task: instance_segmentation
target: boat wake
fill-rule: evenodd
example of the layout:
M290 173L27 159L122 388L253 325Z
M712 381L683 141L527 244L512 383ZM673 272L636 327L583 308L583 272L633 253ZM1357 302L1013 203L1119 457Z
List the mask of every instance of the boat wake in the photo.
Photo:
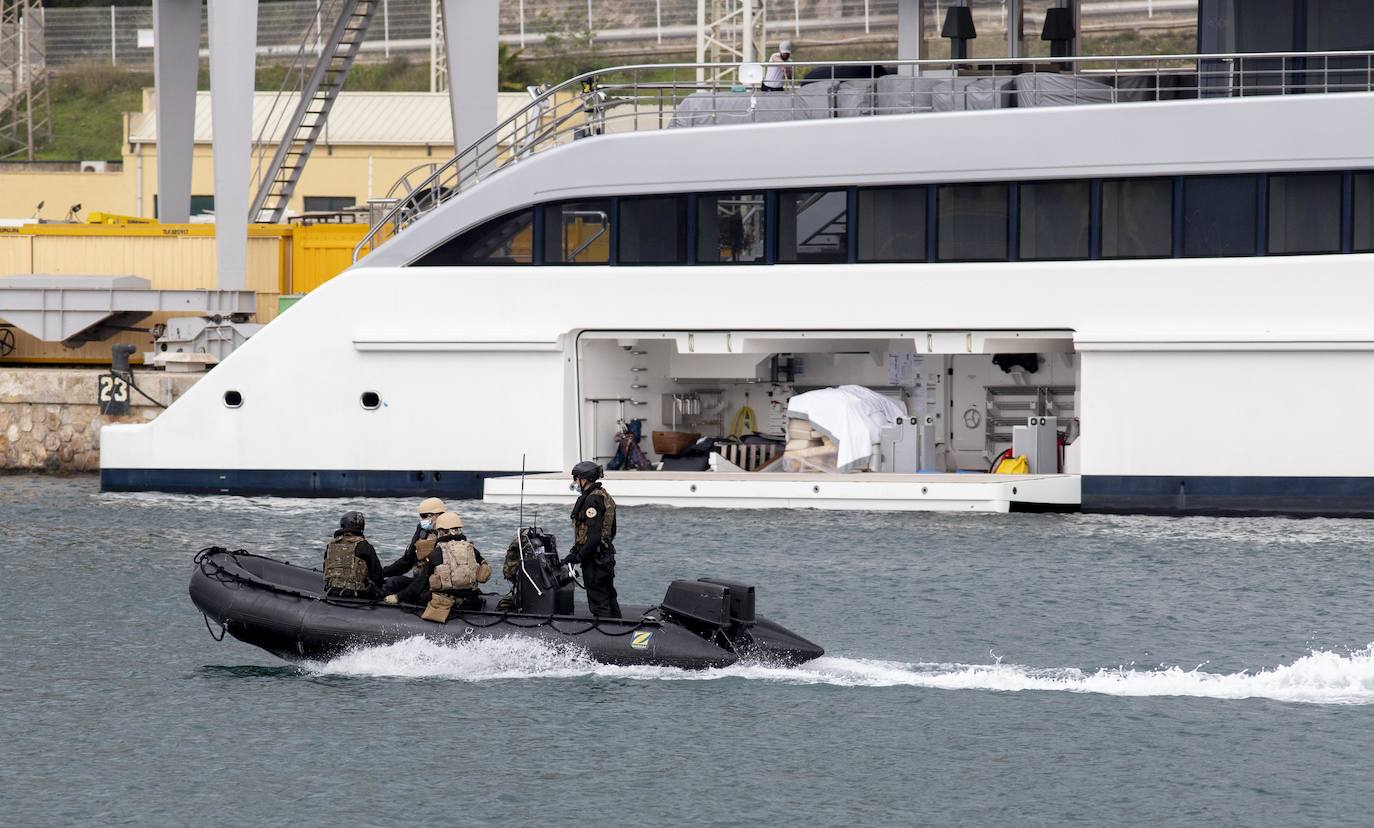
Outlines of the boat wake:
M305 670L316 675L447 679L474 682L500 680L593 677L651 681L755 680L797 685L825 685L860 688L914 687L950 690L979 690L1003 692L1046 691L1133 697L1195 697L1227 700L1257 698L1285 702L1319 704L1374 704L1374 644L1356 652L1313 651L1287 665L1235 673L1217 673L1172 667L1144 670L1124 667L1087 670L1072 667L1038 668L1000 663L986 664L914 663L827 656L796 667L742 662L727 668L698 671L662 667L605 665L594 661L579 649L513 637L502 639L479 639L446 646L419 637L389 645L356 650L327 662L307 664Z

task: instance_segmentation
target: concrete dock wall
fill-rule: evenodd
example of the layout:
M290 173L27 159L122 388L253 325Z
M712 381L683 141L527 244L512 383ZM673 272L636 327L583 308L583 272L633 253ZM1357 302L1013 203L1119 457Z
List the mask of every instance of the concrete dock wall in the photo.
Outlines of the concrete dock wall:
M137 423L153 419L163 410L136 392L131 393L129 416L101 416L98 404L98 377L107 372L89 369L0 368L0 472L93 472L99 470L99 439L101 426L115 422ZM169 405L205 374L169 374L158 371L138 371L134 377L136 386L161 405Z

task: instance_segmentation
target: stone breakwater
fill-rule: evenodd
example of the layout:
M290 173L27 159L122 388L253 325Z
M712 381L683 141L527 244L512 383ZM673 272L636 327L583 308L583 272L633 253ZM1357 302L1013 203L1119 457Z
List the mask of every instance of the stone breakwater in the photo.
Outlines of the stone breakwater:
M136 392L131 393L129 415L116 417L100 415L97 396L99 389L98 378L107 371L86 369L0 368L0 471L94 472L99 469L99 440L101 427L114 423L141 423L154 419L163 409ZM205 374L168 374L150 371L137 371L134 376L137 387L162 405L169 405Z

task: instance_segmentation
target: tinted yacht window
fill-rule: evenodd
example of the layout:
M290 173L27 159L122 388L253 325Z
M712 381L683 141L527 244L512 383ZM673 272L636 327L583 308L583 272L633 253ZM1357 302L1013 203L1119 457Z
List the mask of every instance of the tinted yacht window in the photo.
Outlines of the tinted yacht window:
M544 206L544 264L605 264L609 262L610 244L610 203L607 199L556 204Z
M848 261L848 193L844 190L822 191L783 191L778 194L778 261L789 263L834 263Z
M533 210L523 210L487 222L444 243L414 262L414 266L433 266L531 264L533 260Z
M1165 178L1104 180L1101 186L1101 254L1103 258L1170 257L1173 250L1173 180Z
M1374 49L1374 4L1366 0L1307 0L1308 15L1307 24L1308 48L1314 51L1366 51Z
M1307 25L1308 49L1312 51L1374 51L1374 4L1367 0L1308 0ZM1366 91L1370 85L1367 59L1360 56L1315 58L1310 62L1312 71L1308 83L1325 91Z
M1019 188L1019 256L1023 259L1051 259L1055 260L1086 259L1089 255L1090 201L1091 190L1088 181L1052 181L1021 184Z
M1354 249L1359 252L1374 252L1374 173L1357 173L1354 177L1353 219L1354 223Z
M618 261L623 264L681 264L686 262L686 198L682 196L623 198L618 204L617 255Z
M968 184L964 185L941 185L937 192L938 240L939 259L943 261L995 261L1008 259L1008 184Z
M859 189L858 196L856 229L859 261L868 262L927 261L927 187L920 186L876 189Z
M1341 248L1342 175L1338 173L1271 175L1268 184L1268 252L1272 254L1339 253Z
M701 263L762 263L766 261L765 237L766 229L765 194L761 193L703 194L698 199L697 234L697 260Z
M1183 247L1185 256L1197 257L1247 256L1256 254L1258 182L1254 175L1233 176L1203 176L1184 179Z

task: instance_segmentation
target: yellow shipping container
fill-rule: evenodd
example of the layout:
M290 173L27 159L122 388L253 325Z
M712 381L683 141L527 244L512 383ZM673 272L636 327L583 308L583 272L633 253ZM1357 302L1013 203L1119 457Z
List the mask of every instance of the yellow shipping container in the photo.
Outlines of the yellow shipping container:
M292 234L289 279L282 293L307 293L352 265L353 250L370 229L366 224L321 223L309 225L294 225Z

